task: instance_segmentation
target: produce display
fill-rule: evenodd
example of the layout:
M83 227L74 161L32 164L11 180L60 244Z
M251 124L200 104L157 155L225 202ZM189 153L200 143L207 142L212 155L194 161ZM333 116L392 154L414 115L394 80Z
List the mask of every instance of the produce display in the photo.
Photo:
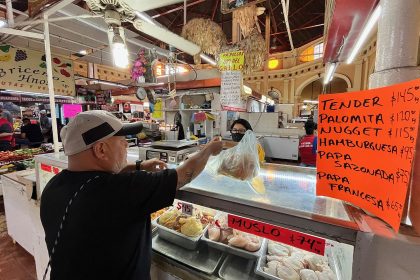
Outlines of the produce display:
M227 216L223 215L217 219L217 221L209 225L208 230L208 238L213 241L218 242L234 247L242 249L247 251L252 252L258 251L261 247L262 242L262 238L230 228L228 226L227 220Z
M35 163L34 159L26 159L28 160L24 160L15 162L8 163L1 165L0 166L0 174L4 175L4 174L8 173L12 173L12 172L24 170L33 168L35 167Z
M159 217L158 223L161 225L190 237L196 237L202 234L204 229L208 224L214 220L214 215L210 213L203 211L196 211L197 213L192 216L185 215L180 211L176 209L171 210L166 212Z
M335 274L330 268L326 257L307 252L296 248L272 241L269 241L267 251L266 264L263 270L267 273L283 280L336 280L337 278Z
M31 158L35 155L45 152L40 148L34 148L32 149L24 149L12 151L8 151L0 152L0 164L3 163L3 164L12 162L19 161Z

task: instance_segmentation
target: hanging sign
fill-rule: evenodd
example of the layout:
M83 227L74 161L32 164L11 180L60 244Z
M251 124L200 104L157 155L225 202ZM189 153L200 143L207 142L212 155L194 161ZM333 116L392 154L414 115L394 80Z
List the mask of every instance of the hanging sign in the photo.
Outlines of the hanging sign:
M163 103L161 99L158 99L155 104L154 106L154 110L152 114L152 118L156 120L159 119L163 119Z
M317 195L328 196L349 202L377 216L385 221L398 231L404 206L408 185L410 181L411 169L419 123L420 99L420 79L384 88L350 93L321 95L319 99L317 174Z
M324 255L326 243L324 239L314 236L291 230L273 225L237 216L228 214L228 226L231 228L248 233L279 242L317 254Z
M225 52L220 54L219 57L218 65L220 71L240 71L243 69L244 63L244 52L242 51L233 51L231 52Z
M221 74L221 81L220 100L223 110L232 111L239 111L246 112L246 102L241 98L242 92L242 75L240 71L223 71Z
M28 49L18 48L8 45L0 45L0 88L27 92L44 93L48 93L48 87L46 63L46 59L44 54L40 52L34 51ZM52 59L54 87L54 93L58 95L75 96L75 88L73 66L73 61L59 57L53 56Z

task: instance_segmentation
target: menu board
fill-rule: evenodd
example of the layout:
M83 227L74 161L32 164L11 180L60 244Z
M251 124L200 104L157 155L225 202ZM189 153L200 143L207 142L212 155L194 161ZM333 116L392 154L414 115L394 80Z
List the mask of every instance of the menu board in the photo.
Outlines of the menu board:
M244 52L242 51L233 51L229 52L220 53L218 62L219 70L222 71L240 71L243 69L244 63Z
M398 231L404 206L408 186L410 179L419 123L420 99L420 79L388 87L351 93L322 95L319 99L317 174L317 195L328 196L349 202L382 219Z
M223 71L221 74L221 83L220 100L223 110L232 111L246 111L246 102L243 101L241 97L242 89L242 75L240 71Z

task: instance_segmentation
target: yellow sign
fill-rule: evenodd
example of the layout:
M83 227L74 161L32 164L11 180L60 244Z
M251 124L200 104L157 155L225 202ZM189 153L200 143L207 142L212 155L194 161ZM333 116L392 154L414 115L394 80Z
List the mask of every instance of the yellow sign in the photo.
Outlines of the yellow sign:
M0 45L0 88L12 90L39 93L48 93L48 87L46 63L45 55L43 53L27 49L18 48L8 45ZM52 59L53 71L54 89L55 95L75 96L75 87L73 65L72 61L61 57L53 56Z
M155 119L163 119L163 104L161 99L160 99L158 100L157 100L155 105L154 106L154 110L152 114L152 118Z
M220 72L221 71L240 71L243 69L244 63L244 52L242 51L231 51L233 52L229 52L221 53L219 56L219 60L218 64Z

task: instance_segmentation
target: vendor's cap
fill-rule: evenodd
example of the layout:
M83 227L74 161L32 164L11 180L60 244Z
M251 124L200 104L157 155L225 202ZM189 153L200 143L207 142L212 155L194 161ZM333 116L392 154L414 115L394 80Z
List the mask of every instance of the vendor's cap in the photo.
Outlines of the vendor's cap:
M86 150L93 146L97 142L115 136L133 135L139 133L143 127L141 123L124 124L117 118L109 112L100 110L94 110L92 111L82 112L75 117L67 126L63 127L60 134L64 147L64 151L67 156L76 154Z

